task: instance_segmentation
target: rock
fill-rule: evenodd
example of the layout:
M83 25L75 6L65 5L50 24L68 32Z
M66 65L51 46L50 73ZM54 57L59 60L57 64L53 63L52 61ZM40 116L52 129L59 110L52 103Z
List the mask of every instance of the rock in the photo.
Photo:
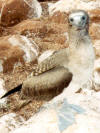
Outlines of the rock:
M21 66L25 64L26 63L32 62L35 61L39 53L38 47L35 43L34 41L30 40L26 37L21 35L11 35L13 36L9 35L11 36L1 37L0 40L0 67L1 68L0 71L3 72L9 72L16 68L16 66Z
M51 16L50 17L50 21L56 23L60 24L64 24L68 25L68 13L58 11L56 12Z
M99 23L100 21L100 8L95 8L97 9L89 10L88 12L91 18L91 21L95 23ZM98 3L100 7L100 2L100 1L98 1L99 3Z
M48 8L48 2L46 1L47 2L42 2L40 3L42 8L42 16L45 17L43 16L48 16L49 15Z
M9 133L9 129L4 125L2 124L0 128L0 133Z
M5 115L1 117L0 118L0 133L8 133L16 127L17 128L18 128L22 121L23 123L24 121L22 117L18 117L15 113L10 113Z
M94 132L99 133L99 129L100 131L98 124L97 125L95 121L97 120L94 118L91 119L91 117L83 115L77 115L76 118L76 123L71 126L64 131L63 133L85 133L83 132L88 133L93 133ZM93 128L92 126L93 123Z
M30 36L27 37L37 37L37 36L42 38L43 40L43 38L53 34L62 34L66 32L67 31L67 27L69 26L65 25L65 21L63 24L62 21L60 26L60 24L58 25L57 26L56 22L60 23L58 21L54 22L56 20L52 20L54 19L50 17L51 18L43 19L34 19L28 20L30 19L23 21L17 25L11 28L9 32L11 33L9 34L17 34L15 33L25 35L26 32L26 36L29 32L30 34L33 33L33 36L28 35ZM59 16L59 14L57 17L58 20ZM63 17L64 19L64 15L62 15Z
M67 101L65 98L62 103L57 104L57 103L51 106L49 106L46 108L42 108L38 113L33 116L27 121L26 122L22 120L19 123L18 119L16 122L16 117L8 115L6 121L4 120L5 116L1 117L1 119L0 121L4 121L6 124L6 128L8 128L10 124L11 126L10 125L11 132L9 133L31 133L34 129L34 133L42 133L40 132L47 133L70 133L93 133L99 133L100 131L100 92L96 92L92 90L84 89L81 93L73 94L70 96L66 95L67 97ZM10 116L9 120L8 121L8 116ZM5 129L5 126L4 127Z
M27 19L33 17L32 14L33 9L25 3L28 2L33 2L31 1L20 0L20 2L17 0L5 0L8 6L9 1L14 3L14 2L18 1L20 6L17 11L21 11L19 16L20 20L16 21L12 24L10 23L13 18L8 14L7 16L7 9L5 10L6 16L8 20L4 19L2 13L2 25L7 26L13 26L8 29L0 27L0 31L5 32L4 30L6 29L7 33L3 34L0 33L0 35L8 35L0 38L0 72L12 72L4 74L0 82L0 93L4 94L5 90L5 84L6 84L6 90L11 89L23 82L27 76L32 70L32 65L30 65L31 70L29 72L25 67L23 70L23 66L28 63L37 59L37 56L41 54L41 55L38 59L38 62L41 62L49 56L56 50L67 47L68 45L67 41L68 39L67 29L68 15L71 10L75 8L78 9L82 9L87 10L91 18L90 25L90 35L91 35L96 53L96 61L95 63L92 83L92 87L88 85L89 89L84 89L80 92L77 93L70 96L66 94L67 100L65 98L61 105L56 104L51 107L45 108L40 109L34 116L35 109L40 107L37 99L25 107L13 114L11 114L12 110L10 109L7 115L0 117L0 133L4 132L5 133L32 133L30 132L39 133L72 133L100 133L100 58L100 8L100 0L69 0L71 1L65 0L61 0L55 3L49 3L49 11L50 15L48 18L48 6L48 2L42 3L42 7L45 8L44 17L31 19ZM7 98L11 101L11 106L20 100L17 93ZM22 70L13 71L17 66L21 66ZM0 103L4 103L2 105L7 102L7 99L0 99ZM24 9L19 9L25 6L25 10L26 14L22 15ZM40 8L37 9L40 10L36 13L42 14ZM26 121L19 117L23 115ZM10 8L12 11L16 7ZM14 26L11 25L18 23L18 24ZM0 5L2 5L2 1L0 1ZM30 37L34 41L30 41ZM22 1L24 4L20 5ZM21 21L26 18L27 20ZM2 88L4 89L2 92L1 89ZM38 5L34 7L39 7ZM43 102L39 101L41 104ZM2 79L4 79L5 83L4 82Z
M26 36L26 37L34 39L34 40L38 45L41 51L42 52L43 52L49 49L53 49L58 50L56 49L68 47L67 38L65 34L65 33L67 30L67 24L65 24L59 23L59 25L55 23L54 22L51 18L41 19L43 18L36 20L32 19L34 20L26 20L11 28L9 31L10 34L17 34L15 33L20 34Z
M95 0L75 0L77 1L72 0L68 1L69 0L59 0L59 1L49 6L49 14L52 15L56 12L58 11L63 12L68 12L75 9L79 9L88 11L96 9L99 9L100 7L100 1L99 0L93 1Z
M94 46L96 57L100 57L100 40L99 39L97 40L92 41L94 42ZM98 29L95 33L99 31L98 30L100 31L99 27Z
M28 36L26 37L32 37L30 35L31 33L29 32L32 32L34 37L36 37L36 35L41 34L46 34L47 28L45 25L45 22L44 24L42 20L42 22L39 20L30 19L23 21L10 29L10 33L13 34L20 34L24 35L23 34Z
M23 20L28 19L26 18L40 17L42 12L42 10L41 6L37 0L3 0L5 1L1 1L0 4L1 13L0 17L0 21L1 25L6 26L11 26L18 23Z
M5 84L4 80L0 78L0 97L2 97L6 92L5 88Z
M0 78L0 98L7 92L5 88L5 84L4 80ZM0 109L5 108L6 108L7 100L7 98L3 99L0 99Z
M96 95L98 94L94 92L91 92L91 90L86 90L88 91L84 91L80 94L74 95L76 94L72 94L71 98L74 98L74 100L71 100L73 102L67 102L66 98L61 104L57 104L57 103L52 106L47 108L48 109L42 109L40 112L33 116L19 128L16 128L16 130L11 132L12 133L32 133L30 132L34 130L34 133L42 133L40 132L47 133L85 133L99 133L100 131L100 114L99 116L100 110L100 104L98 100L100 99L100 94ZM71 96L67 96L68 101L70 101L70 97Z
M100 33L100 23L92 23L90 27L90 34L94 42L94 46L95 45L97 44L97 40L100 40L100 35L99 37Z
M94 66L93 79L93 89L97 91L100 91L100 59L98 58L95 62ZM99 45L100 45L100 44L99 43Z

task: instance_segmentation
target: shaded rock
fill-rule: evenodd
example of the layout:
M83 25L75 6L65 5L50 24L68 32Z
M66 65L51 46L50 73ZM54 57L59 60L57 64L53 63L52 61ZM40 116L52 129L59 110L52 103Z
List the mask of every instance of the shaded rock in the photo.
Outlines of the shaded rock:
M30 62L35 61L39 53L38 48L34 41L28 39L27 37L19 35L14 35L12 36L1 37L0 40L0 69L1 67L0 71L3 72L1 71L5 72L9 72L13 70L13 68L14 70L16 66L20 66Z
M11 26L18 23L23 20L27 19L28 18L32 18L36 16L36 17L40 17L42 12L42 9L38 1L36 0L3 0L5 1L1 1L0 6L1 11L0 20L0 24L4 26Z

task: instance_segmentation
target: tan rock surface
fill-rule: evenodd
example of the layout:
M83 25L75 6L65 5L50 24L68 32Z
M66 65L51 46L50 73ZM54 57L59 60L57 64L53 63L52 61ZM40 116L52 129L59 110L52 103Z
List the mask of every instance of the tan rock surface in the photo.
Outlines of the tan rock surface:
M26 20L13 27L9 30L7 31L11 34L17 34L15 33L20 34L26 36L29 38L35 39L34 40L38 45L39 46L41 51L44 51L48 49L57 49L66 47L69 45L66 42L66 41L68 38L64 34L67 30L67 25L64 23L59 23L59 25L54 22L53 19L55 18L48 18L42 19L43 18L36 20L32 19L34 20Z

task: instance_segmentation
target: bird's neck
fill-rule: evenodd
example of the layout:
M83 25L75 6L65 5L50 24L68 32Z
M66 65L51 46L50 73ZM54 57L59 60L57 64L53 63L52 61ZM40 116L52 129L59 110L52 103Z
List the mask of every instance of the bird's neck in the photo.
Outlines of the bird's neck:
M79 49L78 48L82 47L81 46L83 47L84 46L85 48L85 44L87 47L89 45L91 40L90 41L90 37L88 33L88 30L85 29L77 31L73 31L72 28L69 32L69 47L70 51L74 51ZM82 45L83 45L83 46L82 46Z

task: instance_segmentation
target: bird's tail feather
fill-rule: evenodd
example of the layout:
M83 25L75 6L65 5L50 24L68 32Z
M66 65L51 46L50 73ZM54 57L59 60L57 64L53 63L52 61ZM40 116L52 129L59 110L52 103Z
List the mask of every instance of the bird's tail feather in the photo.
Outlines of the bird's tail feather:
M9 91L1 97L1 99L10 95L16 92L21 90L22 86L22 84L19 85L11 90Z

